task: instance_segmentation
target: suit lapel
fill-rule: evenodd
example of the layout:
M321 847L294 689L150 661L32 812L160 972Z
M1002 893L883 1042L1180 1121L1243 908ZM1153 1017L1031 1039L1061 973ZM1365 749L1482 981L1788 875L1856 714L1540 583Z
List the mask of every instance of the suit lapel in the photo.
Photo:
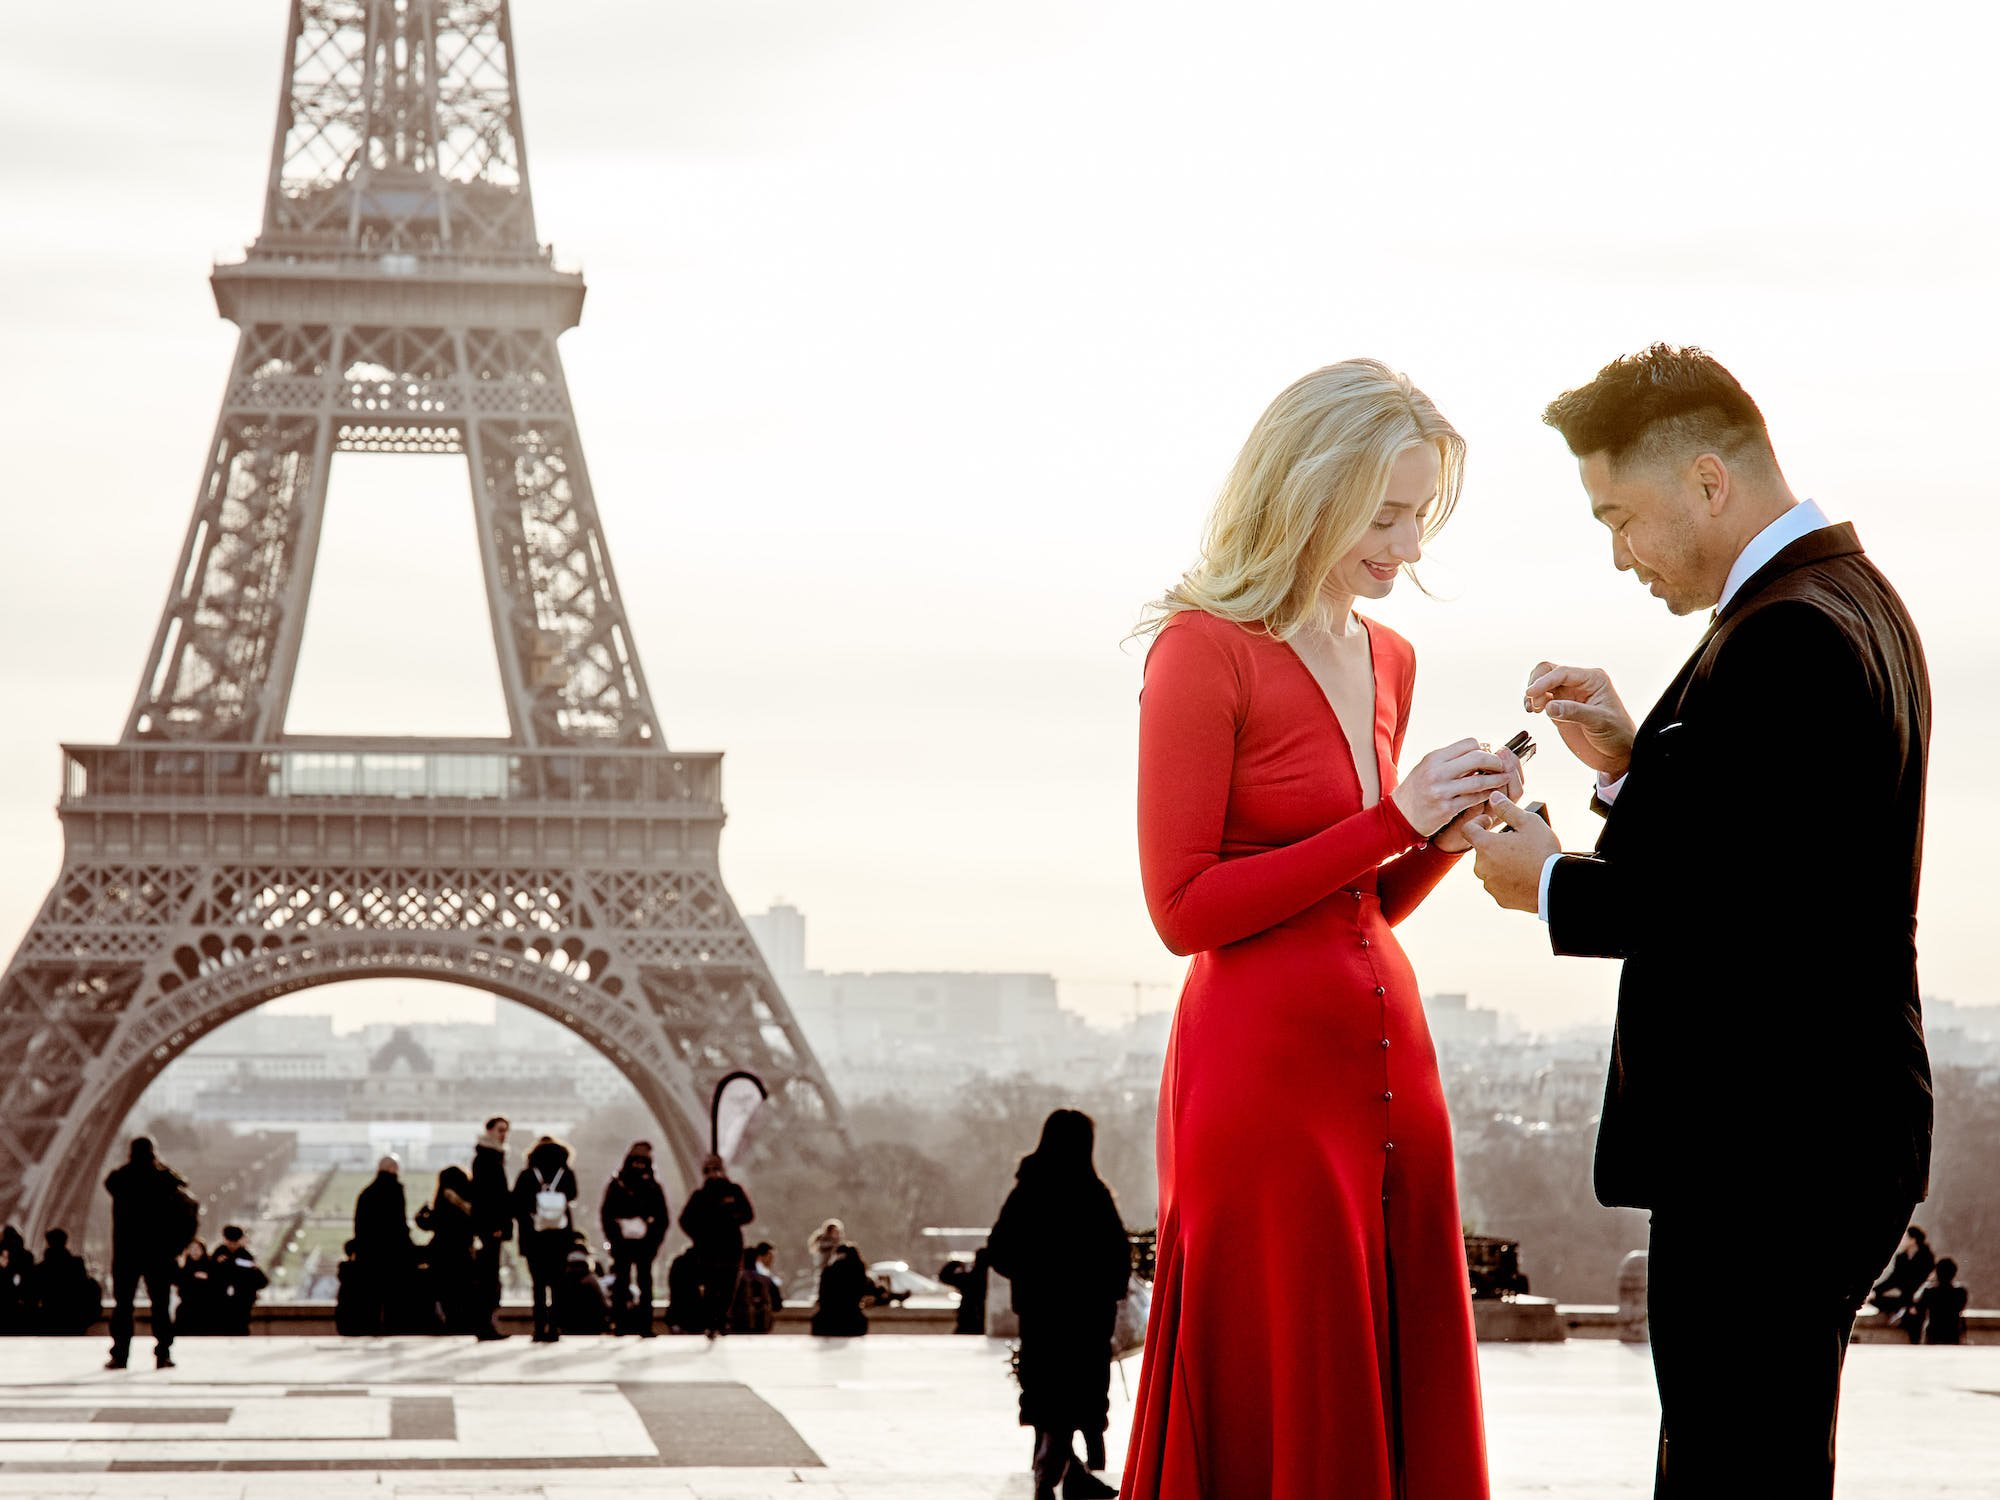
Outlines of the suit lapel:
M1864 551L1851 524L1843 523L1818 529L1794 541L1748 578L1728 602L1716 612L1704 634L1639 727L1635 740L1633 769L1638 770L1653 742L1678 717L1684 697L1719 630L1776 580L1795 569L1835 557L1858 554ZM1601 849L1619 808L1625 806L1633 788L1629 785L1611 806L1597 845Z

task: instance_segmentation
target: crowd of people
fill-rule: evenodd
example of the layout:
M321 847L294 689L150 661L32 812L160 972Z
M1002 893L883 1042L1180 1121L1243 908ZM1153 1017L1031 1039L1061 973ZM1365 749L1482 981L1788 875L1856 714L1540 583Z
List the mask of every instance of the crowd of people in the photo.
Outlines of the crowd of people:
M430 1200L416 1209L413 1225L428 1241L416 1242L398 1159L386 1155L355 1203L354 1232L339 1270L335 1326L344 1334L448 1332L488 1339L506 1337L498 1326L503 1248L511 1239L530 1276L533 1340L553 1343L565 1333L655 1334L654 1267L677 1222L689 1243L668 1265L666 1331L708 1335L769 1331L782 1296L766 1243L746 1248L742 1229L755 1218L750 1198L715 1155L703 1162L703 1180L674 1220L657 1175L651 1142L635 1141L604 1188L597 1219L602 1255L576 1217L580 1185L569 1145L548 1135L538 1138L511 1179L506 1165L510 1122L499 1116L487 1122L469 1169L453 1164L441 1170Z
M1912 1223L1885 1275L1871 1289L1869 1301L1914 1344L1953 1345L1964 1342L1968 1289L1958 1281L1958 1266L1953 1258L1935 1256L1924 1229Z
M102 1316L102 1289L79 1255L69 1249L67 1231L56 1227L44 1233L44 1248L39 1262L17 1228L8 1226L0 1232L0 1333L78 1334L87 1332Z

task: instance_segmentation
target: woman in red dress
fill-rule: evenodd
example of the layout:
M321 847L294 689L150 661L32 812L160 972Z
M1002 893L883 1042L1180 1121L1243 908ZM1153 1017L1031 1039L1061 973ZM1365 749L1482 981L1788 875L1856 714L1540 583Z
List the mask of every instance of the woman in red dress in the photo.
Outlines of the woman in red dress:
M1253 430L1212 515L1201 561L1163 601L1141 695L1139 830L1144 889L1155 926L1172 952L1193 955L1166 1056L1158 1113L1159 1245L1151 1317L1122 1494L1129 1499L1484 1500L1487 1484L1476 1354L1446 1104L1412 969L1392 934L1467 847L1459 829L1499 789L1518 795L1519 762L1468 739L1429 753L1398 783L1415 659L1407 641L1353 612L1356 598L1381 598L1449 514L1461 484L1463 441L1407 379L1372 361L1350 361L1310 374L1278 397Z

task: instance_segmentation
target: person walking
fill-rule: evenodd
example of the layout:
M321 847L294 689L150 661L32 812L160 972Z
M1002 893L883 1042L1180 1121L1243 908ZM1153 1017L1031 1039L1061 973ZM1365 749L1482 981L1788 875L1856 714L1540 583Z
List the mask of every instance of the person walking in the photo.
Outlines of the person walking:
M142 1283L149 1299L157 1369L173 1368L171 1303L175 1259L192 1240L198 1223L198 1207L181 1176L157 1158L152 1139L140 1135L130 1142L128 1161L107 1175L105 1186L112 1203L112 1272L114 1301L108 1369L126 1369L134 1326L136 1295Z
M1113 1335L1118 1303L1127 1295L1131 1272L1131 1245L1115 1201L1093 1166L1094 1122L1079 1110L1057 1109L1047 1118L1037 1148L1020 1161L1015 1184L993 1225L987 1247L987 1266L1010 1281L1012 1306L1019 1319L1020 1422L1036 1433L1033 1467L1037 1500L1052 1500L1058 1489L1066 1499L1115 1497L1118 1492L1090 1474L1104 1467ZM1087 1454L1075 1456L1073 1438L1082 1433Z
M664 1191L654 1174L651 1143L639 1140L628 1151L618 1174L607 1182L602 1201L600 1219L611 1257L611 1321L613 1333L636 1332L640 1337L653 1337L653 1267L672 1223Z
M474 1150L471 1177L471 1198L474 1227L478 1238L475 1252L473 1333L480 1340L496 1340L508 1336L498 1328L498 1312L501 1301L502 1247L511 1236L514 1219L511 1188L506 1163L506 1144L511 1124L503 1115L490 1118Z
M375 1178L357 1194L354 1215L355 1256L361 1273L364 1298L359 1310L361 1323L368 1334L403 1332L409 1328L408 1310L415 1267L414 1246L409 1227L405 1190L400 1178L400 1161L393 1153L380 1157Z
M574 1241L570 1205L580 1192L568 1145L546 1135L537 1140L513 1186L513 1211L518 1229L520 1251L530 1270L535 1342L555 1343L562 1336L557 1304L566 1269L569 1250Z
M248 1336L257 1293L268 1285L268 1277L258 1264L240 1226L230 1225L224 1228L221 1242L213 1254L212 1263L216 1295L216 1308L213 1332L224 1335Z
M491 1320L485 1313L474 1251L475 1237L472 1182L464 1168L452 1163L440 1171L431 1202L418 1209L415 1226L431 1236L422 1253L426 1303L435 1307L444 1332L480 1336Z
M703 1181L685 1204L678 1223L692 1242L693 1257L701 1285L699 1316L702 1331L711 1339L727 1332L738 1279L742 1273L743 1227L754 1219L754 1209L745 1191L728 1177L721 1157L711 1154L702 1160Z
M1156 605L1139 709L1139 854L1148 913L1169 951L1193 957L1171 1031L1158 1109L1159 1257L1124 1483L1132 1499L1254 1496L1288 1500L1483 1500L1488 1491L1477 1359L1449 1119L1416 977L1393 932L1453 867L1492 791L1518 787L1519 762L1466 738L1397 771L1412 713L1416 653L1400 634L1355 612L1359 602L1386 598L1460 496L1465 443L1424 394L1378 361L1350 359L1297 380L1257 420L1212 512L1201 559ZM1307 1285L1296 1271L1301 1241L1324 1246Z
M1598 776L1592 805L1605 818L1592 852L1567 854L1548 824L1497 798L1498 827L1471 826L1478 876L1499 906L1539 916L1555 955L1621 960L1616 1021L1593 1166L1596 1195L1606 1206L1650 1209L1647 1324L1662 1413L1654 1463L1659 1500L1731 1495L1830 1497L1843 1363L1856 1313L1928 1189L1933 1091L1923 1031L1915 944L1932 694L1917 626L1854 532L1791 492L1758 404L1705 350L1658 345L1613 362L1548 405L1543 419L1563 436L1616 568L1630 572L1675 615L1708 614L1708 630L1643 722L1634 722L1604 668L1543 662L1530 669L1522 706L1549 715L1572 754ZM1786 1296L1760 1311L1754 1360L1713 1337L1718 1247L1740 1238L1743 1197L1774 1183L1811 1254L1792 1261Z

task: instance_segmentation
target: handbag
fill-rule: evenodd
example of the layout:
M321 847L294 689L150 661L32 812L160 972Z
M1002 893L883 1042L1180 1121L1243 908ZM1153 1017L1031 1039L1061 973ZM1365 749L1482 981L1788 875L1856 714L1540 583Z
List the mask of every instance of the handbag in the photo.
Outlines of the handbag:
M1129 1278L1127 1296L1118 1303L1112 1338L1112 1358L1116 1360L1143 1349L1149 1319L1152 1284L1135 1275Z
M642 1217L618 1217L615 1221L622 1239L629 1241L636 1241L645 1238L648 1222Z

